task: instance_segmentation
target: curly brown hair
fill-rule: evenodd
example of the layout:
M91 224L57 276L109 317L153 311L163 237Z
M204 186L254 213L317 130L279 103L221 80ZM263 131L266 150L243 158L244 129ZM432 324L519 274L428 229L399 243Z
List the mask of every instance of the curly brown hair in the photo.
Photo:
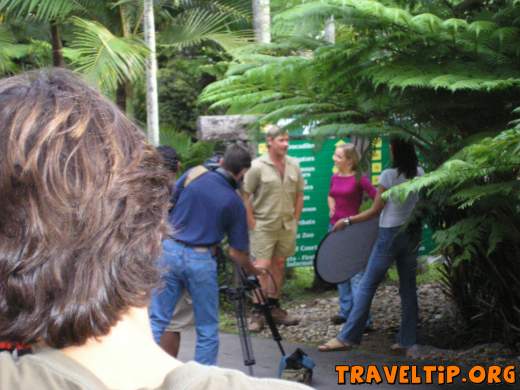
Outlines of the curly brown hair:
M113 104L70 72L62 69L50 69L26 73L0 81L0 339L28 343L43 341L49 346L57 348L84 344L88 338L106 335L129 308L146 306L152 289L156 286L159 277L153 261L160 255L162 236L167 233L166 215L168 206L168 175L155 148L147 142L142 132Z

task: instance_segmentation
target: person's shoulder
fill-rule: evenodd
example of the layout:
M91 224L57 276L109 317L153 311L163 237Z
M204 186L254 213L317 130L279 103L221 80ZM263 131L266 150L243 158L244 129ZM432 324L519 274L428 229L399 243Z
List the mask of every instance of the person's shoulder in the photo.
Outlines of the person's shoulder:
M396 178L398 176L398 172L396 168L387 168L382 171L380 175L380 179L388 179L392 180Z
M397 176L397 168L387 168L382 171L381 175L393 176Z
M267 161L264 154L261 156L256 158L252 160L250 170L249 168L248 172L252 170L258 170L262 168L266 163L267 165Z
M49 360L46 355L52 355L52 353L36 354L25 355L19 358L14 358L13 355L7 352L2 352L0 355L0 382L2 385L2 389L17 390L35 389L48 390L56 389L65 390L77 390L86 388L107 389L102 383L88 371L74 362L64 364L60 361L53 358Z
M252 164L259 165L265 164L270 162L270 159L267 153L265 153L253 159Z
M293 166L297 168L300 168L300 164L298 159L294 158L295 157L286 156L286 160L288 164Z
M275 379L267 378L256 378L250 377L239 371L230 369L226 369L213 366L204 366L194 362L190 362L174 370L170 373L162 387L156 390L165 390L171 388L189 388L192 390L201 390L210 388L214 390L241 390L246 388L253 390L270 390L274 389L281 390L309 390L310 388L302 384Z
M394 185L394 183L397 177L398 177L398 173L396 168L388 168L384 170L383 170L379 178L379 184L388 189L389 188Z

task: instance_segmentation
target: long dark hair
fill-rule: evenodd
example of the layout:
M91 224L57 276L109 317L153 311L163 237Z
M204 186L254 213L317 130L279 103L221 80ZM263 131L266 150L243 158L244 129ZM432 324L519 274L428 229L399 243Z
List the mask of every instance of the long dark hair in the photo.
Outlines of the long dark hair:
M414 178L417 174L418 160L416 152L414 146L411 142L404 140L400 138L392 138L390 142L392 151L393 157L392 167L397 169L399 174L404 174L407 179Z

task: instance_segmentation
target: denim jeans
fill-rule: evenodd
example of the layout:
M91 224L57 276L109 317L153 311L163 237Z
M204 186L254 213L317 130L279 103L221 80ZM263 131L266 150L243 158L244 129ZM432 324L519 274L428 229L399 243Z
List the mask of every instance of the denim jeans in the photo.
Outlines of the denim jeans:
M361 271L353 276L348 280L344 282L337 284L338 293L339 297L339 310L338 315L348 320L348 318L352 309L355 296L357 289L365 271ZM369 312L369 316L367 320L366 326L372 326L372 318ZM328 228L329 232L332 230L333 225L329 224Z
M161 336L171 320L174 309L182 293L183 288L187 289L192 298L196 333L197 337L195 352L195 361L202 364L215 365L217 360L218 346L219 294L217 276L217 264L209 250L194 249L169 239L163 242L163 254L158 263L161 269L163 286L153 292L149 310L152 330L155 341L159 343Z
M359 284L364 274L364 271L361 271L353 276L348 280L337 285L338 292L339 296L339 311L338 315L348 320L348 318L353 307L356 294L359 287ZM367 320L366 326L372 326L372 319L370 313Z
M356 344L360 343L363 332L368 316L372 300L378 286L384 278L388 269L395 259L399 276L401 307L401 322L397 340L401 346L408 347L416 344L416 332L418 313L416 285L417 247L418 240L408 234L400 227L384 228L380 227L376 241L373 248L363 277L360 282L353 308L346 322L342 328L337 338L341 341Z

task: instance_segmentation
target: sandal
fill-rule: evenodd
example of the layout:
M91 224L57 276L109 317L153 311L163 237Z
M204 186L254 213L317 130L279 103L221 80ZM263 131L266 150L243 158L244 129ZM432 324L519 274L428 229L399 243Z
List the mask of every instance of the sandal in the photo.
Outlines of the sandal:
M352 349L353 345L349 343L344 343L339 340L335 338L333 338L326 342L325 344L318 346L318 350L321 352L343 351L347 351Z

